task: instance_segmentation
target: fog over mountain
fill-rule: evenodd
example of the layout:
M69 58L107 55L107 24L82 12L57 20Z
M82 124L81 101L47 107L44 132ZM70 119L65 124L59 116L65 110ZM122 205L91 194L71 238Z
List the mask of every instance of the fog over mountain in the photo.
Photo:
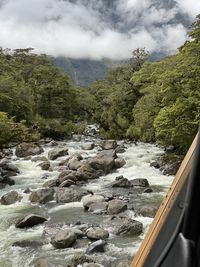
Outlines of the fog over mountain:
M185 41L188 27L200 11L200 1L194 0L86 0L0 0L0 46L13 48L34 47L37 53L46 53L53 56L63 56L76 59L85 58L100 60L104 58L117 59L117 60L129 58L133 49L140 47L144 47L151 52L157 52L170 54L175 52L177 48Z

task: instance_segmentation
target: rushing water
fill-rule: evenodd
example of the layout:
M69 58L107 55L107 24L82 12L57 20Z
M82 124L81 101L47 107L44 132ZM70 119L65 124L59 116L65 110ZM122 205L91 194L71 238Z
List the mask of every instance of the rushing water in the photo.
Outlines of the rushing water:
M75 249L71 248L72 249L55 250L49 243L38 247L28 247L22 248L12 245L15 241L30 240L41 241L43 232L44 225L40 225L29 229L19 229L15 228L14 223L25 215L33 213L48 217L50 222L55 223L75 223L76 221L87 222L100 225L104 218L103 215L95 215L88 212L84 212L81 202L58 205L53 201L45 205L32 205L28 199L28 195L23 193L24 189L28 187L33 189L42 187L44 174L48 174L49 179L57 177L56 164L63 159L51 162L54 167L54 172L43 171L38 165L38 162L34 162L17 158L13 156L12 161L20 169L20 174L15 179L16 184L14 186L5 188L0 191L0 197L7 192L11 190L17 190L23 197L22 201L8 206L0 205L0 267L24 267L33 266L34 259L44 257L57 264L56 266L65 266L68 257L74 253ZM114 181L116 176L121 175L129 179L140 178L147 178L154 192L150 194L144 193L135 193L131 199L134 207L140 207L147 204L154 205L160 202L173 177L162 175L160 171L150 167L150 162L163 153L162 149L151 144L146 144L140 143L137 145L131 143L126 145L128 150L121 155L126 161L126 165L122 168L110 174L103 176L96 180L88 183L84 187L97 193L113 191L108 186L110 182ZM137 237L119 237L111 236L108 247L103 257L97 254L96 256L103 265L106 262L111 262L116 259L122 260L134 254L145 233ZM97 146L94 150L88 151L84 151L80 148L84 141L77 142L68 142L69 152L70 155L76 152L81 153L85 158L93 156L97 153ZM145 232L152 220L151 218L138 216L129 210L128 215L143 223ZM115 189L115 193L126 195L128 189ZM46 156L50 148L46 146L43 155ZM85 251L85 246L83 242L83 247L75 250L80 251Z

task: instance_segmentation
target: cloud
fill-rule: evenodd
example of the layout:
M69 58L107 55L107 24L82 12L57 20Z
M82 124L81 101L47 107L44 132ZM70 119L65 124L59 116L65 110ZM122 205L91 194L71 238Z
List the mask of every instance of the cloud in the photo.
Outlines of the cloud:
M172 53L176 51L176 48L182 44L186 38L187 29L184 25L185 17L192 18L199 12L193 10L189 4L189 0L178 0L176 5L172 0L170 5L166 5L166 1L154 0L96 0L92 1L88 0L24 0L0 0L0 47L19 48L33 47L37 53L46 53L50 55L58 56L62 55L67 57L76 58L83 58L100 59L104 58L121 59L129 58L133 50L139 47L145 47L149 51ZM200 4L196 4L196 9L200 11ZM182 14L181 21L177 18ZM187 14L182 13L187 11Z

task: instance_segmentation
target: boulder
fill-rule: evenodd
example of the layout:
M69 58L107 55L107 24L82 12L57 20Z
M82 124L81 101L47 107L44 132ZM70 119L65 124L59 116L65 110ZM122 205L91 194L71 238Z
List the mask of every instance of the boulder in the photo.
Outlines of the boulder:
M93 168L86 162L77 170L76 175L77 179L80 181L85 181L93 179L97 179L102 173L101 173L97 171Z
M22 241L17 241L12 244L12 246L24 248L25 247L37 248L44 245L44 242L35 240L20 240Z
M59 188L56 192L56 202L59 203L64 203L77 202L81 201L82 197L87 194L87 191L79 188Z
M36 203L43 204L47 203L48 201L52 201L54 198L54 189L52 188L42 188L44 189L39 189L35 191L34 191L31 193L29 198L32 203Z
M143 226L141 222L134 220L128 217L113 216L108 219L108 220L104 222L104 226L106 226L110 228L112 233L118 235L124 235L126 234L136 236L141 234L143 230Z
M11 163L6 160L4 160L0 162L0 167L5 171L6 171L17 174L20 173L19 169L15 165Z
M47 219L38 215L32 214L29 215L25 217L21 220L18 222L17 222L15 226L18 228L27 228L32 227L36 225L41 224L46 221L47 221Z
M138 213L144 217L147 217L154 218L157 211L158 210L154 207L148 206L144 206L140 208L138 212Z
M104 140L102 142L101 140L100 146L103 147L101 148L106 150L111 149L116 149L117 147L117 142L114 140Z
M126 163L126 161L122 158L116 158L114 162L115 168L117 169L123 167Z
M3 179L3 183L6 184L11 185L9 186L15 185L15 181L11 178L6 175L7 176L2 177L5 179Z
M124 201L116 199L114 199L108 202L108 206L107 213L110 214L117 214L126 210L127 209L127 205Z
M87 195L82 198L82 202L85 209L88 209L92 204L96 203L105 202L105 198L101 195L95 195L97 194L91 195L92 194L88 195Z
M71 185L75 185L76 183L72 180L68 179L64 181L60 184L60 187L70 187Z
M59 249L68 248L72 246L75 242L76 240L76 236L72 230L66 229L67 230L62 230L57 233L56 235L51 238L51 243L55 248Z
M82 166L82 162L80 160L77 156L73 156L75 157L71 157L68 161L67 165L70 170L76 170Z
M31 161L35 162L40 161L48 161L48 159L44 156L36 156L32 158Z
M124 146L118 146L115 150L116 153L125 153L126 151Z
M111 184L112 187L117 187L128 188L132 187L132 185L130 181L126 178L122 177L124 176L120 176L115 178L117 179L113 182Z
M68 148L57 148L50 150L48 153L48 158L51 160L55 160L60 157L62 157L68 155Z
M43 149L39 144L35 143L23 143L19 144L16 148L16 149L15 153L17 157L25 157L37 155L42 153L43 152L45 151Z
M109 150L105 150L98 152L97 156L100 157L104 156L113 157L115 160L117 157L117 155L115 150L111 149Z
M156 161L154 161L150 163L150 166L155 168L158 169L160 168L160 164Z
M101 170L105 173L107 174L108 173L113 169L115 168L115 165L114 158L110 156L101 155L103 156L98 156L94 157L89 160L89 163L92 168L96 170Z
M49 170L51 166L51 165L49 161L45 161L41 163L37 166L41 167L42 170Z
M106 213L108 205L108 204L107 202L103 202L99 201L101 202L96 202L90 205L88 211L91 212L95 214L102 214Z
M100 240L96 241L92 243L87 247L86 252L88 254L90 254L96 252L104 252L105 250L105 246L107 243L107 242L103 240Z
M80 147L84 150L90 150L94 149L95 145L94 143L86 143L84 144Z
M143 187L149 187L150 186L148 180L144 178L137 178L129 181L131 182L132 186Z
M11 191L7 193L1 197L0 202L3 205L8 205L16 203L17 201L21 201L22 197L17 191Z
M152 193L153 191L153 189L149 187L149 188L144 189L143 193Z
M82 252L77 253L77 251L73 256L73 257L70 261L69 265L66 266L69 267L74 267L81 266L85 263L92 263L93 261L93 259L92 259L87 256Z
M47 181L43 184L43 187L49 187L50 188L59 186L59 184L60 184L58 179L56 178L52 179L51 179Z
M109 233L108 231L103 229L99 227L91 227L93 228L89 228L86 233L86 235L89 239L93 240L97 240L101 239L104 240L108 238L109 237Z
M28 194L32 192L33 191L29 188L26 188L23 192L23 193Z

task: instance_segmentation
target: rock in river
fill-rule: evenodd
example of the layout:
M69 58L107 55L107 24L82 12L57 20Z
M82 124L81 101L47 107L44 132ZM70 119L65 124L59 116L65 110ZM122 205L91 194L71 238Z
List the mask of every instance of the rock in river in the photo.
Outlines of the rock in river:
M44 189L39 189L35 191L32 192L29 198L32 203L36 203L43 204L47 203L48 201L52 201L54 198L54 189L52 188L42 188Z
M95 195L88 195L83 197L82 200L83 205L85 209L87 209L91 206L90 205L94 203L105 202L105 198L103 196L94 194Z
M99 240L97 241L96 241L90 244L87 249L86 252L88 254L96 252L103 252L105 251L104 248L107 243L107 242L103 240Z
M51 238L51 243L55 248L59 249L71 247L75 242L76 240L76 236L74 232L69 230L68 228L67 230L63 230L59 231L56 235Z
M112 215L113 214L117 214L121 212L126 210L127 209L127 205L124 201L116 199L114 199L108 202L108 206L107 213Z
M7 193L1 197L0 202L3 205L8 205L16 203L17 201L21 201L22 197L17 191L11 191Z
M58 203L62 203L79 202L82 198L83 196L87 194L87 191L77 187L78 188L59 188L56 192L56 202Z
M108 238L109 237L109 233L108 231L103 229L104 228L96 227L91 227L93 228L89 228L86 233L87 237L92 240L97 240L102 239L104 240Z
M57 148L53 149L48 152L48 158L51 160L55 160L60 157L62 157L68 155L68 148L64 147L66 148Z
M47 221L47 219L38 215L32 214L31 214L27 216L18 222L17 222L15 226L18 228L27 228L32 227L36 225L40 224L46 221Z
M42 147L39 144L35 143L23 143L19 144L16 148L16 149L15 153L17 157L26 157L40 154L44 151Z

